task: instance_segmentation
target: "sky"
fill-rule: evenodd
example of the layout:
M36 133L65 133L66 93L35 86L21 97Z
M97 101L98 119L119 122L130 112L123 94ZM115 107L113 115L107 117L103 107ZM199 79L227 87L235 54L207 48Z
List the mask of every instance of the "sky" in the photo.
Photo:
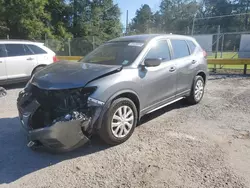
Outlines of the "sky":
M121 10L122 14L121 17L121 21L124 27L126 26L126 12L128 9L129 13L129 23L134 16L135 16L136 10L140 8L142 4L148 4L151 8L153 12L157 11L159 8L159 7L161 0L114 0L114 3L118 5Z

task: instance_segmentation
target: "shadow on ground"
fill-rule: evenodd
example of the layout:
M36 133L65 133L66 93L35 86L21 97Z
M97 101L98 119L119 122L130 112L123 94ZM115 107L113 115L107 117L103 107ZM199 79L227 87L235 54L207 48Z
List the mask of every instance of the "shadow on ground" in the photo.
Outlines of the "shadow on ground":
M4 88L8 91L8 90L15 89L19 89L24 88L27 82L22 82L20 83L12 84L1 86Z
M22 177L36 171L47 167L52 166L62 161L68 160L79 157L84 156L98 152L110 148L105 144L96 136L91 139L91 142L80 148L72 152L60 154L51 154L47 152L43 151L33 151L27 147L27 140L25 135L20 125L19 120L16 116L15 118L0 118L0 146L1 150L0 155L0 184L7 183L7 184L17 180ZM174 109L187 107L182 101L176 103L143 117L139 125L145 124L149 121L156 118L161 115Z
M210 73L209 76L208 80L218 80L222 79L237 78L250 78L250 74L245 75L241 74L222 74L214 73Z
M142 117L140 122L139 122L138 126L140 126L147 123L148 122L162 115L175 109L184 108L188 107L189 105L188 106L185 100L180 100L182 101L179 101L163 108L156 111L152 113L146 115Z
M33 151L27 147L27 140L25 135L19 124L19 120L16 116L16 118L0 118L0 146L1 150L0 155L0 184L6 183L10 183L26 175L49 166L54 165L62 161L94 153L108 148L108 146L102 143L99 138L95 136L91 141L83 147L75 151L67 153L61 154L51 154L44 151Z

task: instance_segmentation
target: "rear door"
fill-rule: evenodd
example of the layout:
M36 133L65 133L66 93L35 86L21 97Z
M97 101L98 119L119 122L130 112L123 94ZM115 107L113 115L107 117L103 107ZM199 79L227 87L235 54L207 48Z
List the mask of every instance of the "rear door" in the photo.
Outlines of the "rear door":
M32 72L35 67L37 63L36 57L32 51L25 45L23 44L19 44L12 43L8 44L5 44L7 52L8 57L6 59L6 67L8 78L9 79L21 78L30 77Z
M6 66L5 59L7 55L6 52L5 46L2 44L0 44L0 82L8 80L7 79L7 75Z
M37 64L45 64L47 65L53 62L53 56L55 56L55 53L47 49L49 51L44 50L43 48L44 48L43 44L36 44L38 45L32 44L27 44L28 48L35 54L37 60Z
M177 95L181 95L186 93L190 91L196 71L196 60L195 56L190 55L190 51L187 43L186 40L178 39L170 39L171 43L173 52L173 59L175 59L177 70Z

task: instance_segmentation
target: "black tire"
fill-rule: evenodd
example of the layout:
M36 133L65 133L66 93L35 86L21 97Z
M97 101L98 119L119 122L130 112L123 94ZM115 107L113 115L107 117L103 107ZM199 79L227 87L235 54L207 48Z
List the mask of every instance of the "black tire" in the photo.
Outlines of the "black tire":
M191 90L190 96L187 97L187 102L192 105L198 104L202 99L204 95L205 84L204 79L200 76L196 76L193 83ZM201 96L198 100L195 96L195 89L198 81L202 81L203 85L203 91Z
M32 76L36 73L45 68L45 66L40 66L36 68L33 70L31 77Z
M104 121L102 125L100 131L99 129L99 134L102 140L104 140L107 144L112 145L117 145L122 143L129 139L133 133L135 128L137 124L138 118L138 114L137 109L134 103L130 99L126 98L118 98L111 104L110 108L109 108L104 116ZM134 119L132 127L126 136L122 138L119 138L117 137L113 134L111 129L112 129L111 125L112 119L117 110L124 105L130 107L131 111L132 110L134 117Z

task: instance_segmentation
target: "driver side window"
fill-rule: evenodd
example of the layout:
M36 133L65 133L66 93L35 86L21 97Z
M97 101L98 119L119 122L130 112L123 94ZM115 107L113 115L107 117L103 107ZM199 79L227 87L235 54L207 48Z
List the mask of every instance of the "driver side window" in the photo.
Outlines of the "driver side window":
M145 59L161 59L163 61L167 61L171 60L169 47L167 41L165 40L161 40L163 41L157 41L155 45L153 46L152 47L146 56Z

